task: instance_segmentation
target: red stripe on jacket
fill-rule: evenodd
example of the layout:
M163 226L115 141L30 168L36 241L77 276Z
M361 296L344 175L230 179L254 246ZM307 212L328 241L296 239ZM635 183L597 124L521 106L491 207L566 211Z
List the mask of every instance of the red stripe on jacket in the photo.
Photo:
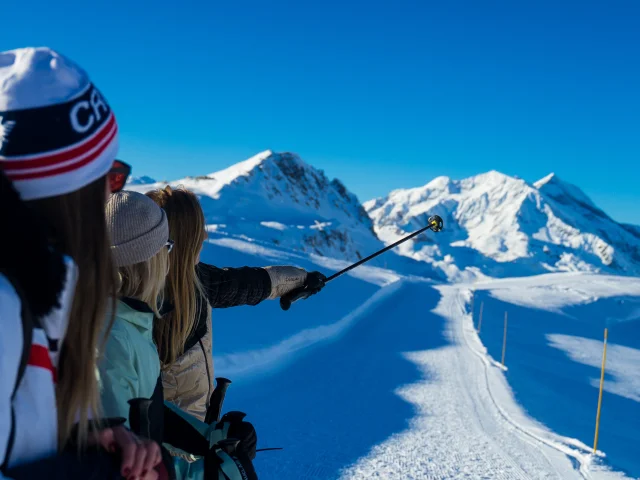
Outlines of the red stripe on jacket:
M57 383L57 374L56 370L53 365L50 358L48 349L42 345L33 344L31 347L29 358L27 363L28 365L49 370L52 374L54 383Z

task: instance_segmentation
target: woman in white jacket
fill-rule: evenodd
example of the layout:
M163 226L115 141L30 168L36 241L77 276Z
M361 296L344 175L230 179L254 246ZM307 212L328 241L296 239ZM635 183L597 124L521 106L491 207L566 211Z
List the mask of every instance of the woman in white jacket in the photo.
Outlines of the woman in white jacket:
M140 440L118 423L123 421L97 422L100 412L98 385L95 373L100 336L104 329L107 299L114 290L114 275L103 209L108 193L124 186L123 166L114 161L117 150L117 124L109 106L82 69L68 59L46 48L27 48L0 53L0 223L3 229L0 238L0 475L12 478L107 478L136 477L153 480L160 476L154 468L160 461L160 449L154 442Z

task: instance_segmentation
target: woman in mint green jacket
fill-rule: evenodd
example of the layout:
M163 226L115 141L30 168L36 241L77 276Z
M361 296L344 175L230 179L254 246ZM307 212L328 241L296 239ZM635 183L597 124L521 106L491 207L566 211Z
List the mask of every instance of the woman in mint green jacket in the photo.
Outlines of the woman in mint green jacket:
M180 459L175 459L175 473L178 478L204 478L208 479L229 478L257 478L251 462L255 455L255 431L252 426L238 417L217 424L207 425L163 400L159 354L153 339L154 321L162 316L158 306L163 304L162 294L169 265L169 256L173 243L169 238L169 229L165 212L149 198L136 192L123 191L112 195L106 207L107 224L111 238L111 250L119 275L118 299L115 303L113 326L106 341L104 354L99 368L103 409L107 416L129 418L130 400L138 398L152 399L148 412L148 431L139 432L180 453L194 454L204 459L190 464ZM235 432L246 433L249 426L254 438L239 444L235 452L228 452L218 442L228 437L238 438ZM172 458L165 449L164 457L170 479L174 476Z

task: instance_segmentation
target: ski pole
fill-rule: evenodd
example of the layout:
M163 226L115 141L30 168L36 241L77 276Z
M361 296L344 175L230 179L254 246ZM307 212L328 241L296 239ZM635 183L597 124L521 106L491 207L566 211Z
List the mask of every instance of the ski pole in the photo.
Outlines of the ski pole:
M216 386L211 396L210 403L205 416L205 423L210 424L219 421L226 392L229 386L232 382L228 379L221 377L216 377Z
M152 403L152 399L142 398L136 398L128 400L130 406L129 413L129 423L132 431L136 434L143 437L151 438L151 425L149 413L149 409Z
M414 232L407 236L361 260L328 277L325 282L326 283L333 280L355 268L363 264L395 247L428 230L435 232L440 232L443 228L443 220L439 215L429 217L427 226ZM287 294L280 298L280 305L283 310L288 310L295 301L306 298L310 295L307 287L300 287Z

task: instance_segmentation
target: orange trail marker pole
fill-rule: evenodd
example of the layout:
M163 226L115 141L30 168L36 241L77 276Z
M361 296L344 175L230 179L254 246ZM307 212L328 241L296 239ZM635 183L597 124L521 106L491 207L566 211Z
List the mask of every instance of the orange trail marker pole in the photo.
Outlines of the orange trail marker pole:
M502 365L504 368L505 360L506 347L507 329L507 312L505 312L504 327L503 341L502 358Z
M599 433L599 425L600 419L603 394L604 379L606 359L607 344L608 334L608 330L609 329L605 328L604 333L604 340L603 353L600 382L598 403L597 410L596 422L594 442L593 452L594 454L597 452L597 448Z

